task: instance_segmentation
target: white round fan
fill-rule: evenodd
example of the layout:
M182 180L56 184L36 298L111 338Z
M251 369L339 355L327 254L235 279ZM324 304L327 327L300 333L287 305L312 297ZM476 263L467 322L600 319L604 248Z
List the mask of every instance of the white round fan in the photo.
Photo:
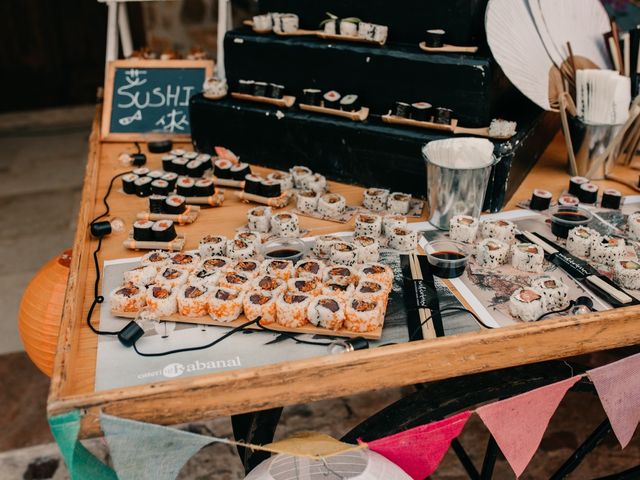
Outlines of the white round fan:
M365 449L347 452L318 460L281 454L271 457L260 464L246 476L244 480L411 480L410 476L405 473L401 468L377 453Z

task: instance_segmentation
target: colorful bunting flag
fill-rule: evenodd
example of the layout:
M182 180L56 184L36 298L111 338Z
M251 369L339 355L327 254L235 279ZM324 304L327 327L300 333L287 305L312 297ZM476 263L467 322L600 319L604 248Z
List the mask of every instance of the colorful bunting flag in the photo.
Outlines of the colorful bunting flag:
M640 353L615 362L586 372L593 383L616 436L623 448L628 445L640 420Z
M382 455L400 467L415 480L422 480L433 473L437 468L450 445L451 441L459 435L472 412L466 411L440 421L424 425L393 435L366 443L369 449Z
M480 407L476 411L493 436L517 477L521 475L535 453L551 418L567 391L582 377L576 376L571 378L530 391L505 400L500 401Z
M119 480L174 480L185 463L204 446L215 441L226 441L222 439L195 434L172 428L120 418L108 415L101 414L101 423Z

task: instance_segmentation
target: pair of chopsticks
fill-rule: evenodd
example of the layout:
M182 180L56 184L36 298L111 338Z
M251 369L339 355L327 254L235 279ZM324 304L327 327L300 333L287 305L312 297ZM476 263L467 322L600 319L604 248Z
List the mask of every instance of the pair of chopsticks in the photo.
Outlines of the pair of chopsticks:
M436 334L432 318L431 317L431 311L427 308L420 308L419 306L418 311L420 322L422 328L423 338L426 339L436 338ZM412 279L420 281L424 280L421 267L417 253L411 253L409 256L409 261Z

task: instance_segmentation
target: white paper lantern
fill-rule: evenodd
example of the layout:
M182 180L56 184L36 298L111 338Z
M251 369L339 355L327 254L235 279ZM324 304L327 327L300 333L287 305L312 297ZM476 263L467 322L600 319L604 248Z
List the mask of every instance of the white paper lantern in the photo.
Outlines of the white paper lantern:
M365 449L347 452L318 460L281 454L272 457L264 461L248 474L245 480L412 480L409 476L398 466L377 453Z

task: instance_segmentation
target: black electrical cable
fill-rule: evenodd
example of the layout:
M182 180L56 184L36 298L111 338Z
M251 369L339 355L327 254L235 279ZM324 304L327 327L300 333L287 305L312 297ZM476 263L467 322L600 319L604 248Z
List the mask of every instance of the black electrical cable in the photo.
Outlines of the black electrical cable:
M281 331L269 329L263 325L259 324L257 326L264 331L278 334L282 335L298 343L303 344L324 346L328 346L332 344L332 342L316 342L312 341L304 340L297 338L297 334L293 334L288 332Z
M481 321L479 317L472 311L464 307L452 306L448 306L439 311L441 315L447 315L447 313L452 313L457 311L467 313L473 316L478 323L486 328L490 329L495 328L486 325L485 323ZM420 323L420 324L412 333L409 338L410 340L414 340L416 335L424 325L428 321L432 319L432 315L428 315L430 316Z
M539 321L550 315L556 314L563 313L569 310L574 306L577 305L575 301L571 300L568 306L562 309L557 310L544 313L535 320Z

